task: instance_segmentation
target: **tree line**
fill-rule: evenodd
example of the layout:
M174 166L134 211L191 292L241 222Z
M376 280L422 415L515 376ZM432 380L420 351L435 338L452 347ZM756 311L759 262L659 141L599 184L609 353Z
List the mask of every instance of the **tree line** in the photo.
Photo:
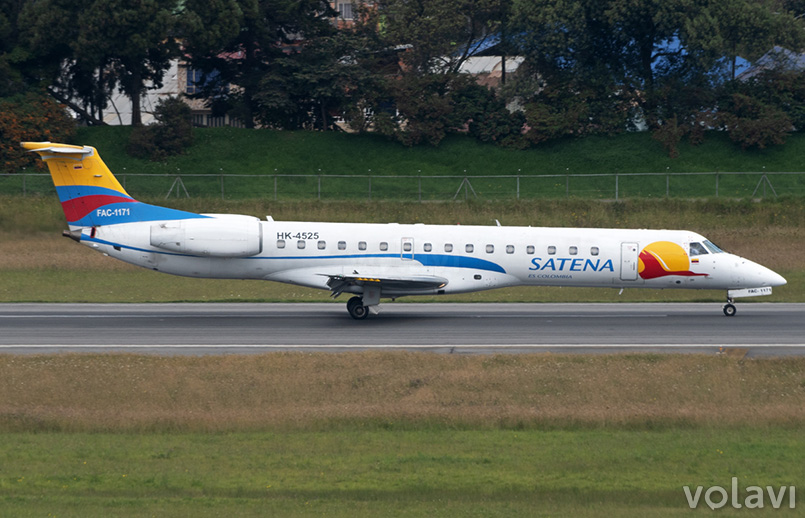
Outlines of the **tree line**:
M46 94L69 106L88 124L100 122L112 91L123 91L133 102L133 125L141 124L139 101L147 85L160 85L172 59L181 59L198 72L197 95L206 101L216 115L228 114L250 127L331 130L337 118L356 131L375 131L410 145L426 142L435 145L451 132L468 133L481 140L521 149L562 137L618 133L639 128L649 129L673 156L681 139L699 142L708 129L722 129L743 146L763 147L784 141L786 135L805 127L805 82L801 73L777 60L749 80L736 80L738 57L754 61L776 47L784 58L796 57L805 45L805 0L381 0L351 4L352 24L343 23L329 1L311 0L0 0L0 98L6 107L31 105L31 96ZM459 70L468 58L482 51L495 56L524 58L516 73L503 75L500 86L487 88Z

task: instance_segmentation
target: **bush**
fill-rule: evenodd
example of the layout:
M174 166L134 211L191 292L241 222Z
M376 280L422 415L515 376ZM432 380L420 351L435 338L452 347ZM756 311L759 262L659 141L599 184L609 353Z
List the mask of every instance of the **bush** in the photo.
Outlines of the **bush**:
M750 96L739 93L733 93L724 104L723 110L718 114L718 120L727 131L733 141L740 144L742 148L755 147L762 149L773 144L779 145L785 143L786 138L793 128L791 119L781 110Z
M171 97L159 102L154 113L157 123L149 126L141 126L135 127L130 136L126 151L132 156L157 161L163 160L168 157L184 153L193 141L192 113L190 107L179 98Z
M624 132L634 124L636 102L633 94L617 85L582 84L578 81L572 81L566 84L548 85L525 104L525 114L528 130L523 137L533 145L567 136L581 137L591 135L612 135Z
M22 141L47 141L69 143L74 139L76 127L75 122L63 106L44 93L26 93L7 98L0 98L0 170L5 173L15 173L27 167L45 169L45 164L34 154L28 153L19 146Z

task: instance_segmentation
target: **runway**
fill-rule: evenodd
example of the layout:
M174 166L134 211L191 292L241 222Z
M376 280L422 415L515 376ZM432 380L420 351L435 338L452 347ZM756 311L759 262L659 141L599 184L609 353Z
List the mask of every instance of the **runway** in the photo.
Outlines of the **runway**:
M723 347L752 356L784 356L805 354L805 304L779 304L761 303L739 304L736 317L724 317L719 304L441 304L397 303L383 304L381 313L361 322L350 319L342 303L264 304L0 304L0 353L102 352L107 351L171 354L215 354L252 353L279 350L345 350L390 349L425 350L444 353L481 354L512 352L683 352L716 353Z

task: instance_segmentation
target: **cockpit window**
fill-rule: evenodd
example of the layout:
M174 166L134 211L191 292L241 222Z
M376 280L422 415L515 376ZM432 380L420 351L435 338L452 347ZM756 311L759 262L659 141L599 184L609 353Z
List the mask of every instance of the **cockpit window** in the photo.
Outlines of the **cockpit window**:
M690 243L690 257L709 254L705 247L700 243Z
M706 239L703 243L708 250L712 253L723 253L725 252L713 243Z

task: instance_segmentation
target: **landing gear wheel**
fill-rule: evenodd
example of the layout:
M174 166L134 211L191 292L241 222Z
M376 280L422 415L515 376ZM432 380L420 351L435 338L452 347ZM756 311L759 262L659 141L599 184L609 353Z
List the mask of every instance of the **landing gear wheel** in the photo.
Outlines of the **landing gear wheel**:
M728 303L723 306L723 311L725 315L726 316L730 317L735 315L736 311L736 307L732 304Z
M353 319L360 320L365 319L368 315L369 312L367 307L363 305L362 298L357 296L350 299L347 304L347 309L350 315Z

